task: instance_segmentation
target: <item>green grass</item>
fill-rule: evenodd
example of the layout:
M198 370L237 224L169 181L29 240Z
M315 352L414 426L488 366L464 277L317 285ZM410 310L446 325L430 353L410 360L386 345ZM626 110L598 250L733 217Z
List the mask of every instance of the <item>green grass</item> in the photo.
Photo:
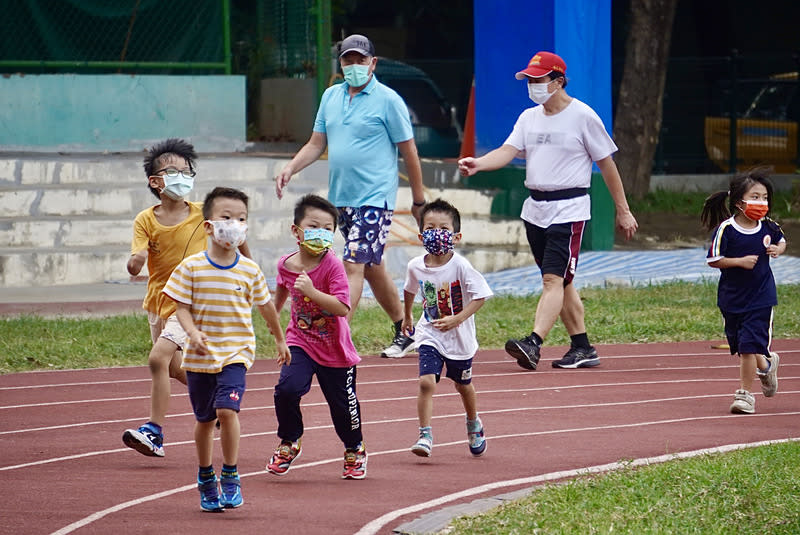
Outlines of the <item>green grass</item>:
M460 518L447 530L448 535L475 534L606 534L613 533L636 534L800 534L800 464L794 461L800 457L800 443L790 442L720 454L707 455L638 468L625 469L594 477L585 476L564 483L541 486L527 497L510 503L480 516Z
M0 374L32 370L145 365L150 346L149 329L144 314L131 314L97 319L73 318L66 317L53 319L25 316L0 320ZM587 331L593 343L635 343L723 339L721 315L716 307L716 283L674 283L631 288L583 289L581 294L586 310ZM488 300L476 316L477 332L481 348L502 348L507 338L530 333L538 294L525 297L497 296ZM364 303L357 311L353 323L352 334L355 345L362 355L377 354L387 345L393 334L391 324L377 305ZM775 311L774 339L796 337L800 330L800 285L779 285L779 304ZM254 314L258 346L257 358L274 358L274 341L260 316ZM548 345L568 345L569 339L560 321L547 338ZM281 323L286 326L288 319L284 310Z
M671 213L685 215L696 215L699 219L704 201L709 194L708 192L677 192L660 189L649 193L641 200L629 199L630 208L634 214L645 213ZM771 216L778 221L800 218L800 200L795 193L787 191L774 191L772 206L773 210Z

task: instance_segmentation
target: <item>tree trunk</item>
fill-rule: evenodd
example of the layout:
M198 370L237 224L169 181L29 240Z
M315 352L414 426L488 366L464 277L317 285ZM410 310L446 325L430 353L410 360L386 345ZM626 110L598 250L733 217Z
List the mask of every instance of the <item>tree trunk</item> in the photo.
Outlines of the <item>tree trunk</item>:
M649 192L650 176L662 121L662 103L673 22L677 0L631 0L630 27L626 45L624 68L619 93L614 126L614 137L619 149L616 160L627 194L639 200Z

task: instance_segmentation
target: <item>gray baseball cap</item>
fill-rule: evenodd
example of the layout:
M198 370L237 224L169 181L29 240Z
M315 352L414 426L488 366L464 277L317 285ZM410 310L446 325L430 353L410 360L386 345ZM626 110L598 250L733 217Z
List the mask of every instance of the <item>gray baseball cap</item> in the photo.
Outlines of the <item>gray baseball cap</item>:
M347 53L353 51L357 52L364 56L375 56L375 50L373 44L366 36L358 34L354 34L347 37L340 43L339 50L340 50L339 57L341 57Z

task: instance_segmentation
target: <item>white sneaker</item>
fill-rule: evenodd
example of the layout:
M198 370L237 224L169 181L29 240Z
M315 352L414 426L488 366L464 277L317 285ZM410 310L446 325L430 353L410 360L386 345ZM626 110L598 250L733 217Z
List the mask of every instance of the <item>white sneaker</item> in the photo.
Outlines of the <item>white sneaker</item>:
M735 393L735 397L734 401L730 407L730 413L752 414L756 411L754 410L755 400L754 396L746 390L738 389Z
M432 449L433 443L432 434L424 432L420 432L419 438L417 442L411 447L411 452L418 456L425 457L430 457Z
M780 359L778 353L771 352L767 359L770 364L768 371L764 373L758 372L757 374L761 382L761 386L762 392L765 397L772 397L777 393L778 387L778 378L777 373Z

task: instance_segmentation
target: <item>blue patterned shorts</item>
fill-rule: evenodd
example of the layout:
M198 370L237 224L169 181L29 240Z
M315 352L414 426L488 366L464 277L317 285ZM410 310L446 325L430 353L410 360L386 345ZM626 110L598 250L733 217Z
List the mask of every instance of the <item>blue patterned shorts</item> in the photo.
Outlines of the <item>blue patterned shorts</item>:
M348 262L371 265L379 265L382 260L383 251L388 237L393 211L376 207L365 206L361 207L338 207L338 226L345 240L345 244L342 259Z

